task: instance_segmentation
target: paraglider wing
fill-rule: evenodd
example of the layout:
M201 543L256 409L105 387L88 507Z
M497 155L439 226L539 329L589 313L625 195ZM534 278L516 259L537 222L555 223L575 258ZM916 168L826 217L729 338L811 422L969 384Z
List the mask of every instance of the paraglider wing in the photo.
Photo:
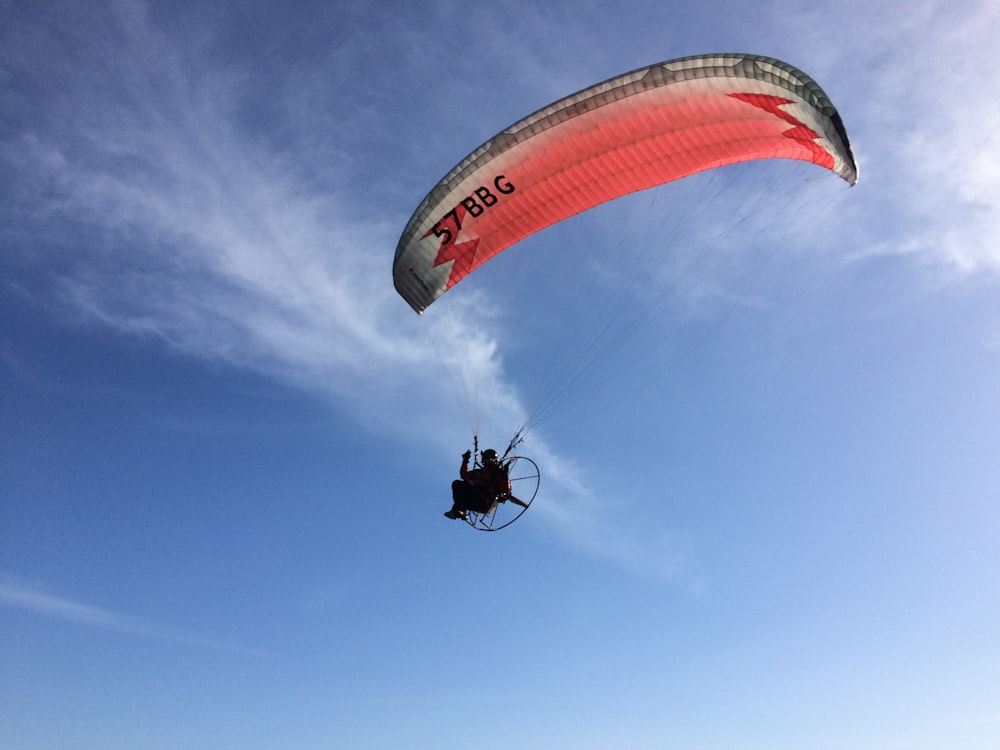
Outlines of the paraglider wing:
M408 222L396 248L393 279L398 292L419 313L478 266L525 237L566 218L613 199L718 166L761 158L787 158L812 162L832 171L853 185L859 171L839 115L821 88L800 70L772 58L738 54L715 54L677 59L630 72L553 103L499 133L460 162L427 195Z

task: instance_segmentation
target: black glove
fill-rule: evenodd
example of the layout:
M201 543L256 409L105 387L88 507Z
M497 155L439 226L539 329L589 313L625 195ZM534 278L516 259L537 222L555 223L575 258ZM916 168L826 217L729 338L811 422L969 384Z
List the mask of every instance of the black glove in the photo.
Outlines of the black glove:
M471 450L466 450L462 455L463 463L468 463L470 459L472 454Z

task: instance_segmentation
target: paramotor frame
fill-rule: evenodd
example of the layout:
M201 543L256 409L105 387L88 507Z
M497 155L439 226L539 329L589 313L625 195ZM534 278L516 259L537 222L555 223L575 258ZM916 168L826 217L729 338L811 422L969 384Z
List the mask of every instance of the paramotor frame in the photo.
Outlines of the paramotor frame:
M482 531L497 531L511 525L527 511L537 494L540 482L540 472L538 466L532 459L522 456L510 456L503 459L503 464L511 484L511 493L496 497L489 510L483 513L469 511L465 519L472 528Z

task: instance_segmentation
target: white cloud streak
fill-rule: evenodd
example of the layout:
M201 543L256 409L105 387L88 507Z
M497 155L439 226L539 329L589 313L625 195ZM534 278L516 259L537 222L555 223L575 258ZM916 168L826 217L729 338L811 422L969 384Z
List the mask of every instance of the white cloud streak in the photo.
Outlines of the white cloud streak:
M1000 148L1000 81L992 72L1000 44L1000 6L990 0L977 0L959 5L938 0L922 0L903 7L889 3L858 2L817 4L783 3L773 17L789 38L801 40L821 63L815 74L843 112L861 165L860 197L847 212L854 226L854 259L876 255L907 255L936 273L947 272L955 278L1000 273L1000 166L993 156Z
M0 605L9 608L22 610L55 620L146 638L185 645L250 653L261 653L249 649L205 638L162 626L145 619L108 610L48 593L38 586L30 585L6 574L0 574Z

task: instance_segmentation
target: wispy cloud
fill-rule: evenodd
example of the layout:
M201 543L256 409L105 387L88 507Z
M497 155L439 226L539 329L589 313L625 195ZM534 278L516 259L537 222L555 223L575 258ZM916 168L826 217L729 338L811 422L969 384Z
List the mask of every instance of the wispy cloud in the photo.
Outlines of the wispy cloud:
M182 352L253 368L355 402L357 392L384 387L405 371L414 379L432 380L415 317L393 295L386 258L395 241L374 216L347 217L351 200L340 192L318 191L305 184L283 155L269 150L236 125L240 76L210 73L189 47L172 45L139 17L112 16L109 29L94 29L95 42L74 51L82 59L96 59L101 63L52 73L66 78L70 91L51 90L53 112L28 125L4 151L27 190L24 223L77 228L80 232L45 247L56 293L75 311L90 320L138 334L158 336Z
M214 640L209 639L157 624L146 619L112 611L48 593L40 587L26 583L6 574L0 574L0 605L9 608L24 610L47 618L140 637L172 642L177 644L250 653L260 653L253 650Z
M958 6L938 0L921 0L905 7L867 2L837 3L837 13L851 32L832 35L827 11L812 6L789 13L787 5L774 15L776 24L788 30L788 38L802 40L821 64L817 74L844 114L861 163L860 199L844 209L854 226L850 258L877 254L908 255L937 272L948 271L960 278L979 273L1000 274L1000 167L991 155L1000 148L999 80L990 71L1000 46L1000 6L989 0L978 0Z

